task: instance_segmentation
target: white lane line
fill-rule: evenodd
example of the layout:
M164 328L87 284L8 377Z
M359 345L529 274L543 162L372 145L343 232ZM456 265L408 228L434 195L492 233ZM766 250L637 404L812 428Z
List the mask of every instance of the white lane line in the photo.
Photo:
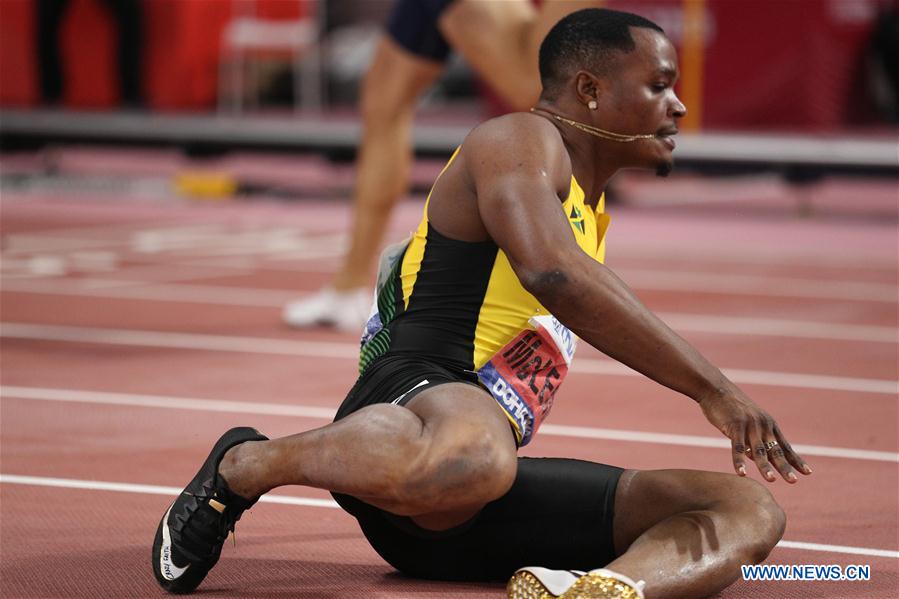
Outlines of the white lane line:
M111 238L105 239L98 237L91 238L83 237L45 236L40 234L20 233L16 233L6 236L7 242L4 252L12 255L40 253L56 253L121 246L122 242Z
M0 474L0 483L52 487L85 490L107 491L170 496L180 495L181 488L165 486L58 478L29 476L9 474ZM777 547L831 553L838 553L899 559L899 551L872 548L789 541L781 541ZM338 504L332 500L278 495L264 495L259 502L327 508L339 508Z
M242 413L260 415L275 415L333 420L336 410L332 408L305 406L281 403L249 402L140 394L120 393L9 386L1 386L0 397L27 400L55 401L171 409L181 409L211 412Z
M122 345L214 351L222 351L358 360L358 348L357 344L316 341L166 332L25 324L0 322L0 337L49 341ZM847 377L741 369L722 369L736 383L767 386L895 395L899 390L899 382L891 380ZM644 376L621 364L605 359L580 358L573 363L571 371L576 373L636 377Z
M142 494L176 496L181 493L182 488L164 486L70 479L47 477L40 477L6 474L0 474L0 483L28 485L87 490L112 491ZM333 508L340 508L334 500L268 494L260 498L259 502L303 506Z
M744 295L770 297L786 297L827 300L850 300L893 303L899 302L899 288L896 284L854 281L818 279L800 279L793 277L725 274L624 268L617 271L630 286L641 291L661 291L695 293L699 292L729 295ZM307 256L310 250L303 250L303 255Z
M303 417L332 420L335 413L334 409L289 404L245 402L135 394L8 386L2 386L0 390L0 397L10 399L70 402L157 408ZM721 437L710 437L625 430L548 424L544 424L540 430L540 434L552 436L710 448L729 448L729 442ZM848 448L797 444L792 445L802 455L899 463L899 453Z
M86 277L78 279L65 279L34 281L3 281L2 292L11 292L103 298L174 302L273 308L280 308L289 301L299 299L303 294L286 290L264 289L250 289L239 287L204 285L174 285L156 284L137 287L113 288L95 288L94 283L99 279Z
M87 277L77 279L3 280L2 292L11 292L156 301L273 308L282 308L287 302L304 298L307 293L285 290L189 284L168 285L137 280L120 280L121 288L109 288L111 280ZM760 318L659 312L658 315L676 330L729 335L767 336L872 342L899 343L899 329L894 327Z
M635 235L633 238L616 238L614 245L615 259L627 260L664 261L678 261L690 264L722 264L777 265L789 267L824 269L844 268L895 273L897 265L895 255L891 257L889 251L866 255L845 255L823 252L817 254L805 253L822 248L806 243L802 248L762 247L757 244L743 252L741 248L725 247L720 243L714 246L700 247L695 245L679 247L646 239Z
M556 436L610 440L712 448L730 448L730 444L726 439L719 437L707 437L691 435L653 433L638 431L545 424L540 427L539 433ZM892 462L899 463L899 453L801 444L791 444L800 454L814 456Z
M692 264L729 264L778 265L805 268L845 268L896 272L896 260L887 252L867 255L833 251L808 244L796 247L760 246L723 246L719 244L713 247L679 246L647 239L645 235L633 234L629 235L616 235L614 247L616 256L623 260L676 260ZM184 225L173 219L167 220L132 222L119 225L102 225L42 230L8 236L10 240L29 239L29 244L39 250L45 248L39 243L47 239L49 249L54 247L55 238L70 238L81 243L127 244L135 236L149 232L169 236L209 235L217 232L227 234L229 224L225 222L196 225ZM309 228L309 223L300 221L302 210L298 210L286 221L281 217L276 226L289 229L299 235L314 236L341 235L341 231L333 231L321 225ZM407 230L414 227L420 215L420 202L413 200L414 205L400 229ZM633 219L626 227L639 227L646 219L622 212L620 219ZM271 228L271 215L266 215L270 222L242 227L241 231ZM10 249L20 250L18 244ZM26 246L22 251L32 251Z
M792 541L780 541L777 546L781 548L828 552L861 555L899 559L899 551L896 551L858 547L823 544Z
M150 286L161 284L170 285L185 281L198 281L206 279L224 278L236 276L244 276L252 274L254 270L248 269L241 271L230 269L190 266L175 264L166 266L156 265L135 266L117 269L113 275L106 277L92 277L88 280L79 281L80 287L85 290L125 287L137 285Z
M899 343L899 329L886 326L861 325L748 317L736 317L664 312L657 312L658 316L675 330L734 335L765 336L892 343Z
M92 247L98 244L123 248L131 247L134 235L158 232L164 232L173 236L181 234L186 235L197 234L201 232L218 230L222 225L211 224L181 225L173 222L158 222L128 223L120 225L103 225L63 229L49 229L31 232L13 233L8 236L8 245L4 250L13 253L22 253L55 251L79 248L86 245Z
M36 325L2 322L0 326L0 337L52 341L90 343L183 349L217 351L347 359L358 359L358 344L302 340L178 333L115 329L62 326Z
M760 296L851 300L894 303L899 301L899 286L891 284L838 280L801 279L793 277L783 277L748 275L730 275L714 273L678 272L663 270L643 270L624 268L617 271L627 284L639 290L655 290L696 293L735 294Z
M735 383L765 386L824 390L852 391L850 392L896 395L899 391L899 381L822 375L727 368L721 368L722 372ZM602 359L576 359L572 364L570 371L574 373L643 377L643 375L618 362Z

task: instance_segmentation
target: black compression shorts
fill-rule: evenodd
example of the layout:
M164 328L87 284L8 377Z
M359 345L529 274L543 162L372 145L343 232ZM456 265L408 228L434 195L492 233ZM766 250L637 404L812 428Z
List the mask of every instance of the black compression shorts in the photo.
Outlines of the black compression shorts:
M380 403L391 403L403 406L424 389L441 384L460 382L480 387L476 373L446 368L430 361L412 357L392 355L385 355L372 362L350 391L337 411L335 420L339 420L347 415L368 405Z
M480 513L466 523L447 531L435 532L422 529L408 518L394 515L347 495L333 494L339 504L357 519L366 538L383 559L404 574L420 578L444 580L495 581L507 579L516 569L527 566L539 566L557 569L589 570L603 566L615 558L612 529L616 488L623 469L580 460L553 458L519 458L516 479L510 491L503 497L486 505ZM472 382L464 372L459 374L425 361L386 355L372 363L350 392L338 411L338 419L374 403L405 403L422 389L449 382Z
M450 46L439 31L438 22L440 15L454 0L397 0L389 18L387 28L389 34L398 44L410 52L422 58L443 63L450 52Z

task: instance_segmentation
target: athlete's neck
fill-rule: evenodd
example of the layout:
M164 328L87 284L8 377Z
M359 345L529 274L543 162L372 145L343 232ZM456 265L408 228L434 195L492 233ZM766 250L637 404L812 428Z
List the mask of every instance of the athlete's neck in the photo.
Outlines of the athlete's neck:
M617 162L610 159L615 156L613 142L598 138L566 125L551 116L553 114L561 114L567 117L564 106L555 106L539 102L533 113L545 118L556 127L560 134L570 157L573 175L585 193L585 200L591 207L595 208L608 182L619 168Z

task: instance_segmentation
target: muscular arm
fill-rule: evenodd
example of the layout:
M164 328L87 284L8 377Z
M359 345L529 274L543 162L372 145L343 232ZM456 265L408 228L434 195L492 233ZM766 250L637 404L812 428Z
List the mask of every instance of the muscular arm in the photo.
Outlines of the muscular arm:
M467 161L476 189L481 219L493 240L503 249L522 285L562 322L586 341L604 353L655 380L698 401L726 385L726 378L693 348L648 310L612 271L586 254L577 244L560 205L559 190L569 188L571 172L561 154L564 150L560 139L553 139L551 130L542 136L527 132L519 133L524 139L504 144L504 150L497 149L486 131L466 143Z
M757 451L767 440L777 440L787 453L772 462L789 482L796 480L789 463L806 472L806 466L791 450L772 419L758 407L701 354L654 315L612 271L583 252L577 244L563 211L559 209L559 190L569 187L571 172L564 145L551 125L521 120L538 118L527 115L513 115L505 120L519 119L518 126L504 130L504 121L494 121L483 130L476 131L466 143L466 162L476 191L481 218L488 233L506 254L522 285L563 323L597 349L665 386L689 396L699 403L708 419L733 441L734 468L743 475L743 451L750 446L757 465L768 480L775 478L764 451Z

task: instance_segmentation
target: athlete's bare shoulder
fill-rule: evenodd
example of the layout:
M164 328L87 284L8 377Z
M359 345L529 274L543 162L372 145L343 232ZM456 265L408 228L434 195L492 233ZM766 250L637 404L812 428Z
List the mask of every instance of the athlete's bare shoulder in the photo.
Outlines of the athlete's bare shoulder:
M497 117L484 122L471 131L463 143L459 156L468 174L477 185L478 179L519 175L525 177L537 175L548 178L561 197L567 196L572 175L570 158L558 129L547 119L536 114L519 112Z
M435 183L429 196L428 217L435 228L451 238L467 241L481 241L491 236L486 226L486 221L512 210L531 210L534 202L549 205L566 200L570 190L571 174L570 158L556 127L544 118L528 113L515 113L487 121L474 129L464 141L456 157Z

